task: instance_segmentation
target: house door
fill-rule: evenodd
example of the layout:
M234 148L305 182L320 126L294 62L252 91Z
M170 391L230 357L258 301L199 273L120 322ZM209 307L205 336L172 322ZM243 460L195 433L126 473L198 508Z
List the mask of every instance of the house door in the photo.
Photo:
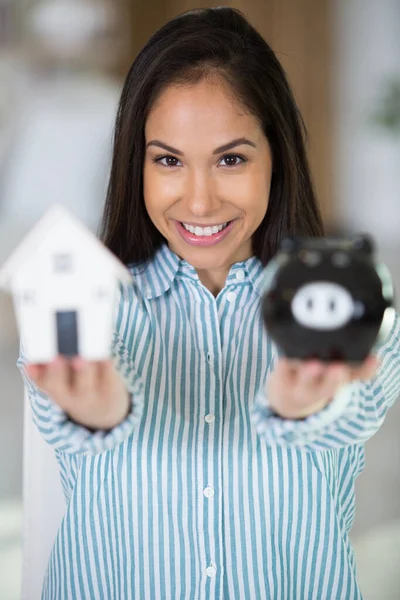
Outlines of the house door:
M58 353L67 356L74 356L78 355L78 343L77 320L77 311L57 311L56 314L57 336L57 343Z

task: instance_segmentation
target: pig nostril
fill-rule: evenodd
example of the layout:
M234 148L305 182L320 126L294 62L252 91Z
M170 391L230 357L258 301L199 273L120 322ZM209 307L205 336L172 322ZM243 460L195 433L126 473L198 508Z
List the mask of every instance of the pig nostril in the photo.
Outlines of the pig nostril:
M332 313L334 311L336 307L336 303L335 300L331 300L329 303L329 309Z
M313 301L310 297L309 299L308 297L306 305L308 310L312 310L313 306Z

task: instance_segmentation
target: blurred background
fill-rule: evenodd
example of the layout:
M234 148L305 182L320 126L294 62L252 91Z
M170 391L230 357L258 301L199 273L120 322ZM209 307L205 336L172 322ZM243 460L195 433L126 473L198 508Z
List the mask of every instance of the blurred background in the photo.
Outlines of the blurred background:
M93 230L97 228L105 197L110 160L113 123L121 86L132 59L153 31L174 15L194 7L216 6L220 3L179 0L0 0L0 266L53 201L62 203ZM327 228L349 232L368 232L374 234L381 258L390 269L396 288L400 290L400 156L400 0L239 0L224 3L242 10L270 43L286 70L293 87L308 130L308 149L317 190ZM392 408L381 430L366 445L366 469L357 482L357 512L352 535L357 554L360 583L366 600L400 599L400 402ZM22 381L15 365L18 354L18 339L11 298L0 291L0 599L15 600L19 597L21 569L23 394Z

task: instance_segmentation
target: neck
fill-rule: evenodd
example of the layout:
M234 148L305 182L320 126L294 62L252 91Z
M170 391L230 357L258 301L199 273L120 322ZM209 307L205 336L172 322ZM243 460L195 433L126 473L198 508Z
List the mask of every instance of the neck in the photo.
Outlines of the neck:
M196 269L199 278L203 285L216 297L223 287L224 287L229 270L225 268L217 269L211 271L207 270L202 270Z

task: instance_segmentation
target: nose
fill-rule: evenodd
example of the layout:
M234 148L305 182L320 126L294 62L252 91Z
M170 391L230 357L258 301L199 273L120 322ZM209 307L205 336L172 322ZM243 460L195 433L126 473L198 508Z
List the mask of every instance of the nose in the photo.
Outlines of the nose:
M187 186L185 192L185 201L190 212L196 217L205 217L217 212L218 212L221 206L222 202L216 193L215 186L211 176L205 172L201 171L196 171L188 175Z

